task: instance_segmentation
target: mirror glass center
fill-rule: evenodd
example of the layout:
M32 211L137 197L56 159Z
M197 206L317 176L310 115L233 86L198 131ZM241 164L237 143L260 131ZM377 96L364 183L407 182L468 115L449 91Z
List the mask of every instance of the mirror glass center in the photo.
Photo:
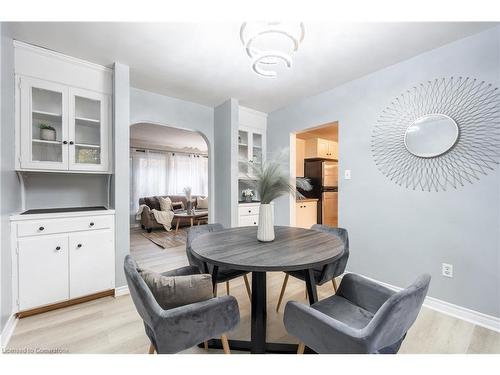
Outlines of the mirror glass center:
M456 122L448 116L441 114L429 114L416 119L406 130L404 140L405 145L408 151L414 155L420 157L429 158L438 156L444 154L454 146L458 138L459 132L459 128Z

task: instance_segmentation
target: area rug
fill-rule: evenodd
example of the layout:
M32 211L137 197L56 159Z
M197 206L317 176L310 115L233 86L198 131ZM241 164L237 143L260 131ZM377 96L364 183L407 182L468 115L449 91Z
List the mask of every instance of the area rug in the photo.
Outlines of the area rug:
M168 232L162 229L159 229L155 231L150 232L152 233L143 232L142 235L157 245L165 249L185 245L186 241L186 230L180 230L176 233L175 230Z

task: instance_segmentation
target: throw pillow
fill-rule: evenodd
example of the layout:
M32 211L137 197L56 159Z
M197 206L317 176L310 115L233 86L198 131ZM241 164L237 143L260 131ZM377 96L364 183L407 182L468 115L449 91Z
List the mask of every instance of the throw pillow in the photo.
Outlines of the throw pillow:
M159 197L159 200L161 211L171 211L172 209L172 203L170 198L169 197L163 198L164 197Z
M139 269L137 270L151 291L159 305L165 310L207 300L213 298L212 279L209 274L199 274L183 276L165 276L149 270Z
M197 208L200 209L208 209L208 196L206 197L197 197Z
M146 205L150 207L150 209L153 209L160 210L160 206L159 201L157 197L145 197L144 200Z
M174 211L177 210L182 210L186 209L184 207L184 203L181 201L177 202L172 202L172 208Z

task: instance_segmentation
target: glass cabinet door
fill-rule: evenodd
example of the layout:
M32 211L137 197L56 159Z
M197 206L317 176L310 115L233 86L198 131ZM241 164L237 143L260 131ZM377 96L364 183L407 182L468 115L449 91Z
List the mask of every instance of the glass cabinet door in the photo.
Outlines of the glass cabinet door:
M22 79L21 84L21 132L23 141L21 151L21 163L23 168L30 169L67 169L67 152L66 103L66 90L64 86L33 79Z
M101 170L106 168L106 161L105 150L107 143L107 101L105 96L95 93L72 89L70 101L70 169L83 170Z
M250 148L249 140L250 140L249 136L249 132L242 130L238 130L238 163L239 169L238 167L240 177L244 177L251 172L248 167L249 155L249 146Z
M256 166L260 167L262 163L263 159L262 157L263 153L262 144L263 146L262 138L262 134L256 133L252 133L252 140L253 138L252 147L252 154L253 162Z

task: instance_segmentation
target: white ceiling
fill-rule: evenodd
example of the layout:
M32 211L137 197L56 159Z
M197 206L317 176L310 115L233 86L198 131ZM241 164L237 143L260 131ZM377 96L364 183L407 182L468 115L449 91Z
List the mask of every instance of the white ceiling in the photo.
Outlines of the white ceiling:
M143 123L131 125L130 132L131 146L136 147L150 147L154 149L174 149L189 152L207 152L208 148L206 142L202 136L195 132L159 125Z
M492 27L495 23L337 23L305 23L305 38L299 49L294 55L292 69L280 69L277 79L264 78L256 75L251 69L250 61L239 39L240 23L62 23L21 22L12 24L14 38L104 65L110 65L116 61L129 65L131 70L131 86L210 106L218 105L230 97L238 99L242 105L265 112L270 112L287 105L295 100L322 92L349 81L450 42Z

